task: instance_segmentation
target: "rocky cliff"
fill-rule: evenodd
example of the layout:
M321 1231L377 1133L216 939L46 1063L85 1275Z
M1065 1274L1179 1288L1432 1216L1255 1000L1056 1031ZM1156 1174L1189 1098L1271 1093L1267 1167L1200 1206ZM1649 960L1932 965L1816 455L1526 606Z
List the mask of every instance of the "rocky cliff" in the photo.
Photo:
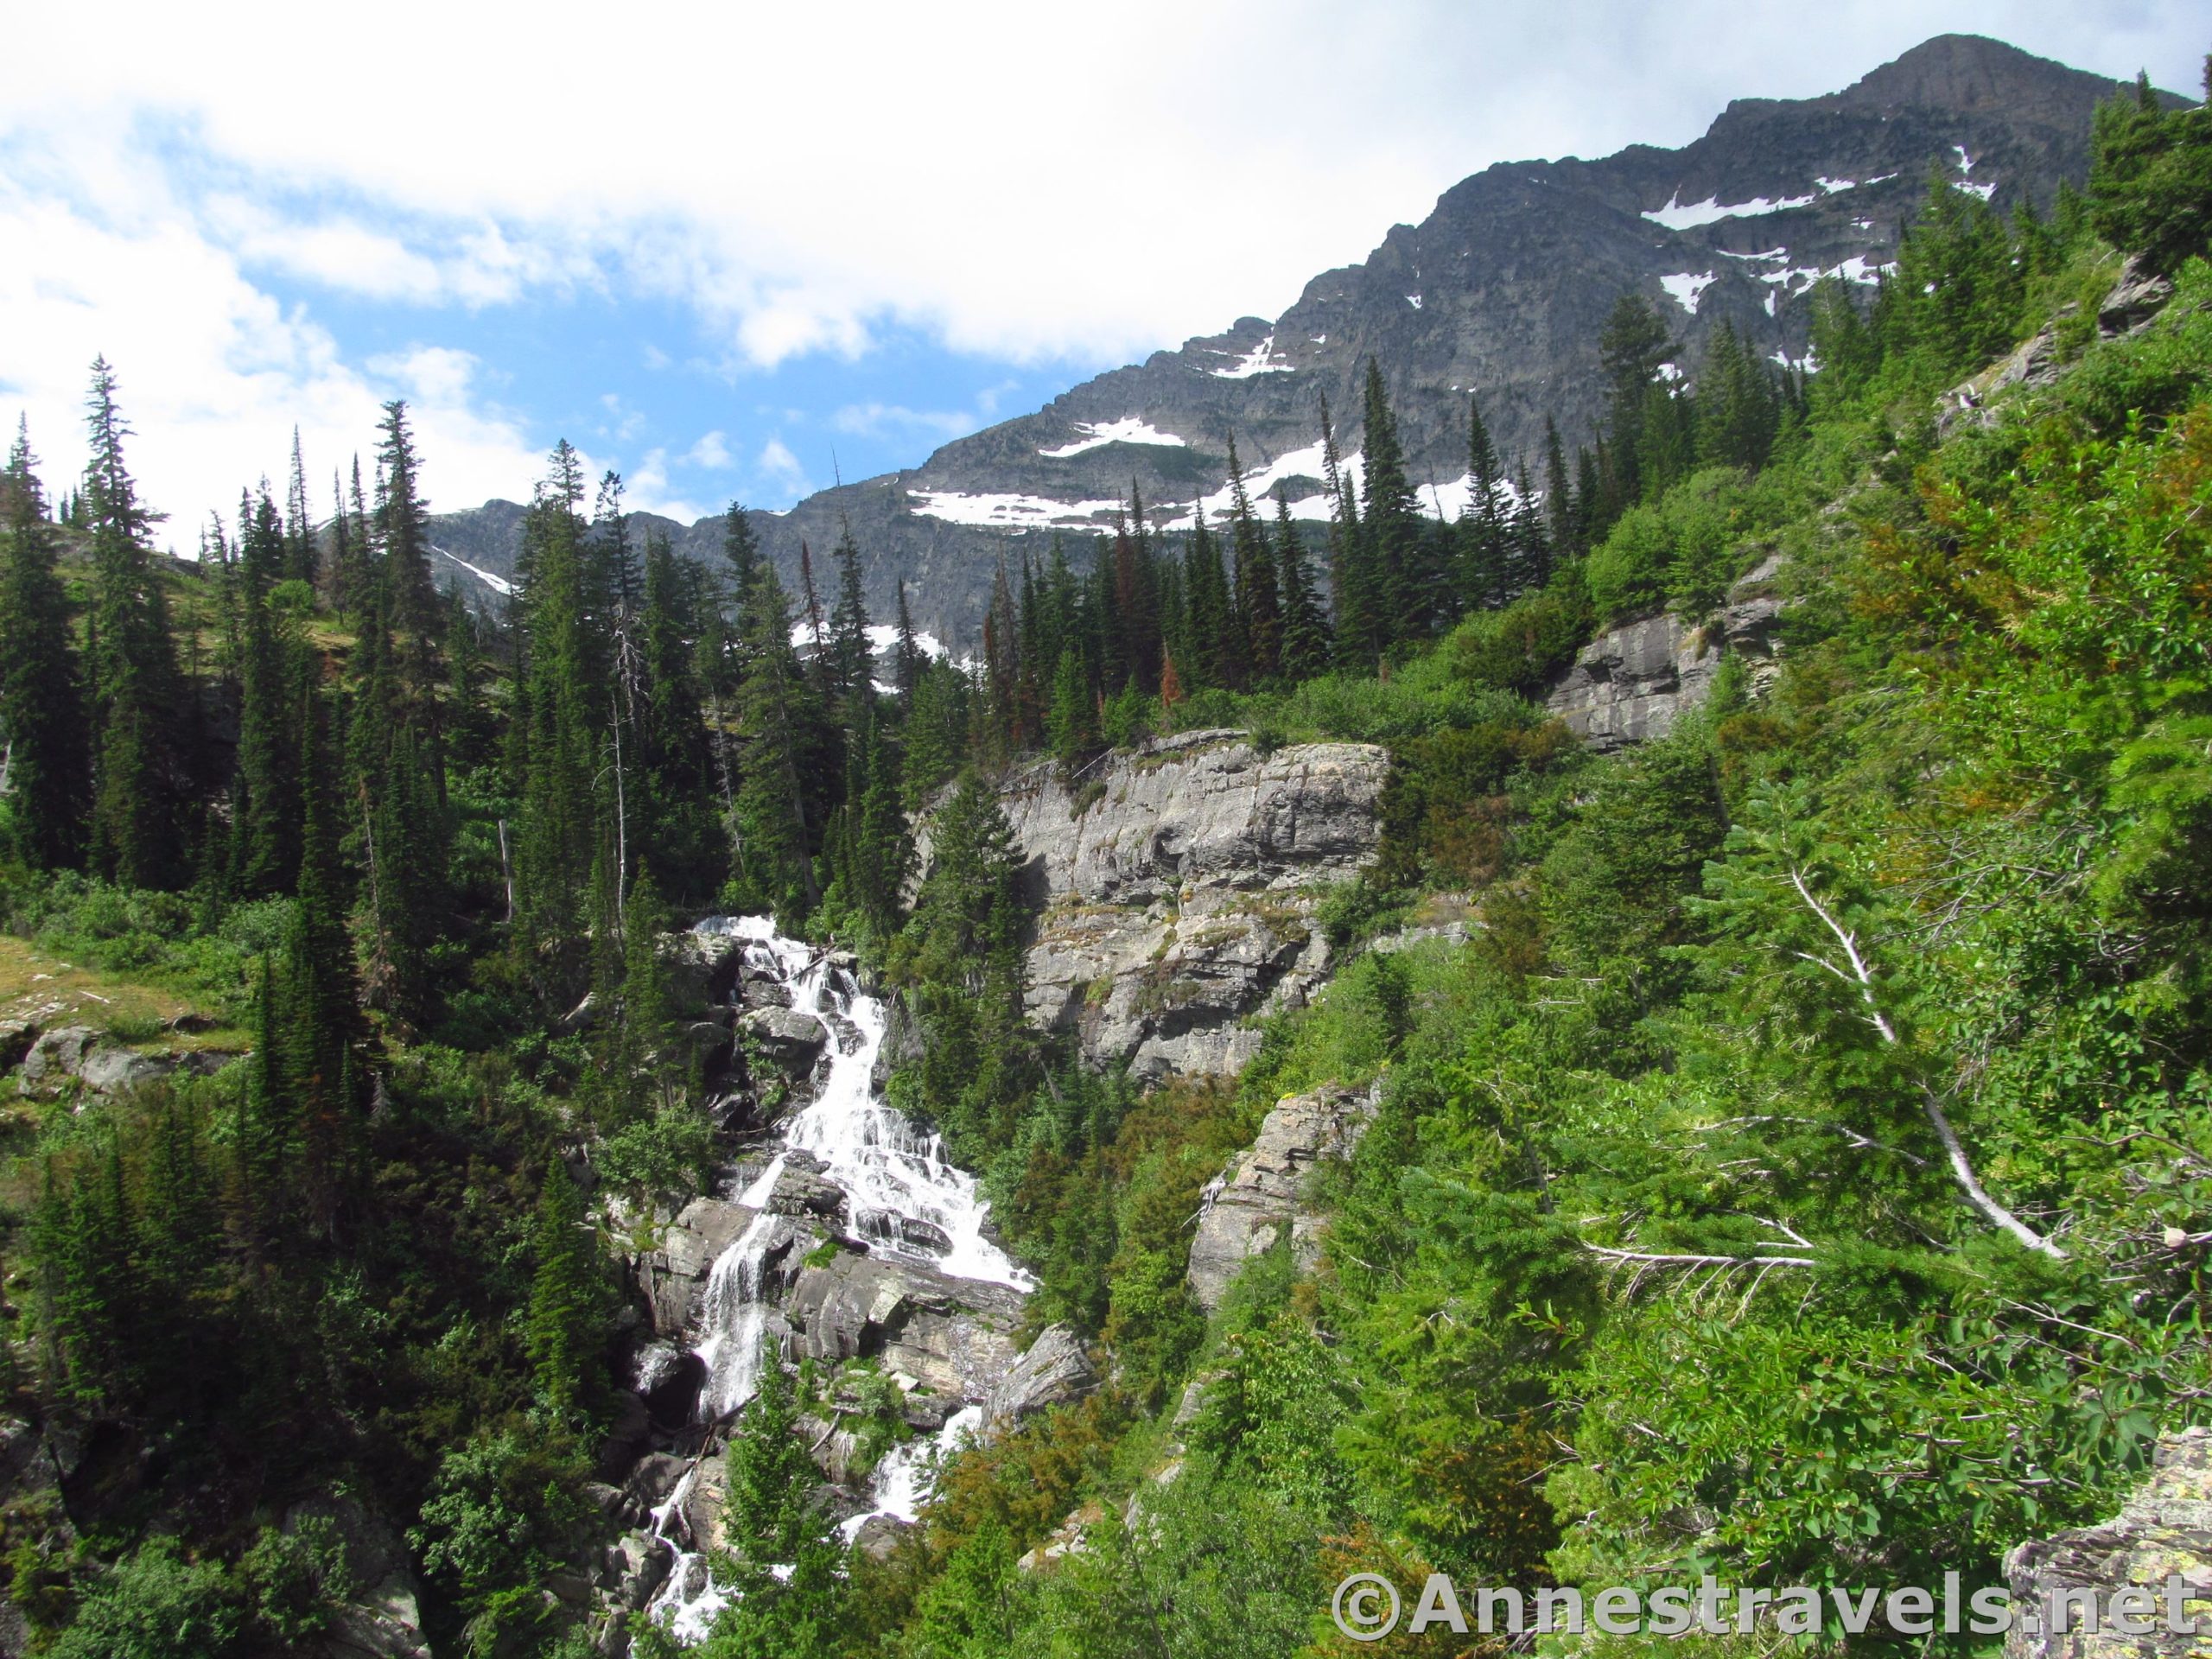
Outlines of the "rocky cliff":
M1286 486L1304 517L1321 517L1319 408L1327 397L1348 455L1359 450L1357 382L1370 353L1386 368L1416 479L1432 511L1452 511L1465 461L1466 393L1479 390L1492 431L1508 457L1533 455L1549 413L1572 443L1589 436L1603 397L1594 343L1607 311L1624 290L1645 294L1679 334L1681 369L1694 378L1708 340L1727 321L1778 359L1804 358L1810 285L1823 272L1871 284L1936 169L2006 210L2085 175L2089 115L2113 83L1975 36L1944 35L1928 41L1835 94L1804 100L1738 99L1682 149L1636 146L1602 160L1502 162L1452 187L1421 225L1392 226L1366 262L1315 276L1293 307L1272 321L1255 316L1076 386L1042 409L947 444L918 467L827 491L753 523L774 558L794 571L802 537L823 552L849 520L863 551L871 610L887 616L899 577L914 590L917 620L944 639L971 647L997 562L1052 535L1099 532L1134 480L1170 525L1226 508L1227 438L1234 432L1255 494ZM435 521L440 546L499 578L512 574L522 509L497 502ZM721 544L719 519L688 527L661 522L687 555L711 559Z
M1128 1062L1141 1077L1234 1072L1256 1048L1259 1033L1242 1023L1250 1015L1299 1003L1330 971L1332 950L1313 917L1328 887L1352 877L1379 842L1376 805L1389 762L1376 746L1333 743L1290 746L1264 754L1241 732L1191 731L1106 757L1071 780L1046 761L1016 772L1001 792L1039 912L1027 960L1030 1016L1041 1026L1075 1032L1093 1064Z

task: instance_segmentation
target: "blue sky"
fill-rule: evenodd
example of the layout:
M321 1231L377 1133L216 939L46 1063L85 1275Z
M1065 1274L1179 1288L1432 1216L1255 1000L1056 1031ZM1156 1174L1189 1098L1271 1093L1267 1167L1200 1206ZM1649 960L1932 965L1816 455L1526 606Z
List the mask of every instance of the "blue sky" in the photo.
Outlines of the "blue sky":
M101 7L18 7L0 63L0 418L23 412L55 484L81 466L80 398L92 355L110 357L137 431L132 462L180 551L261 474L281 476L296 425L315 479L372 448L378 403L402 395L413 405L435 505L524 498L556 437L626 476L632 505L688 516L741 500L780 508L810 489L918 462L945 439L1039 404L1089 373L1291 303L1309 276L1364 257L1391 223L1421 219L1443 189L1492 161L1688 142L1734 96L1802 97L1834 89L1934 32L1981 32L2082 67L2196 91L2207 41L2201 3L2164 0L1836 0L1815 9L1748 0L1559 0L1540 10L1478 0L1126 0L1112 8L1044 8L1029 0L837 5L640 3L618 13L568 0L517 6L385 0L371 12L232 0L192 8L120 0Z

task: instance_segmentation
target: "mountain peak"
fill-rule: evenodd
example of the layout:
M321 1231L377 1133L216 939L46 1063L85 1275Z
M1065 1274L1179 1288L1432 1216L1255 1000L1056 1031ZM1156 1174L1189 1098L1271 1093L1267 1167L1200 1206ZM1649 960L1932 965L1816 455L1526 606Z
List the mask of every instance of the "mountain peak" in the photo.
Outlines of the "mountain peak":
M1890 112L1904 109L1941 109L1962 114L2006 114L2038 122L2075 119L2081 106L2107 95L2121 83L2042 58L1999 41L1974 35L1946 34L1932 37L1872 71L1829 101L1838 107Z

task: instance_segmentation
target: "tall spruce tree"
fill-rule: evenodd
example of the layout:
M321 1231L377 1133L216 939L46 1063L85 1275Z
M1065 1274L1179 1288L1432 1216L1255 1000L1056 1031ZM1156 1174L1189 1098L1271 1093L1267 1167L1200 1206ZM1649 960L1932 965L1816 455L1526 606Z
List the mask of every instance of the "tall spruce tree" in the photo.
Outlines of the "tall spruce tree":
M93 592L88 635L93 762L92 862L101 873L130 886L171 886L183 873L182 841L178 830L186 780L178 720L181 686L168 626L166 584L148 543L156 516L142 504L124 457L124 440L130 432L116 403L116 378L104 358L95 361L87 406L91 454L79 509L91 537Z
M790 604L772 567L764 563L756 575L742 624L746 668L739 688L736 716L742 748L735 813L737 877L749 900L772 909L788 925L795 925L820 899L813 863L815 821L810 819L805 771L810 762L812 690L792 646Z
M0 658L0 742L5 742L6 850L35 871L77 868L84 856L91 804L88 734L81 664L73 647L67 597L56 569L56 544L28 435L27 421L22 419L0 480L0 638L8 643Z
M1377 605L1376 632L1385 644L1412 635L1429 612L1427 601L1414 589L1415 575L1421 559L1422 525L1379 361L1370 354L1364 384L1363 446L1364 464L1361 529L1365 537L1372 590Z
M1291 517L1287 484L1279 485L1276 494L1276 566L1280 574L1282 609L1282 638L1280 667L1284 678L1294 684L1325 673L1330 664L1332 645L1326 620L1314 598L1303 544Z
M1505 602L1510 577L1510 507L1503 467L1480 411L1478 402L1471 397L1469 454L1470 498L1455 529L1459 588L1467 609L1495 608Z
M1281 598L1272 550L1251 506L1245 489L1233 435L1228 444L1232 501L1232 533L1236 587L1236 613L1248 658L1249 677L1256 683L1272 681L1279 672L1282 638Z

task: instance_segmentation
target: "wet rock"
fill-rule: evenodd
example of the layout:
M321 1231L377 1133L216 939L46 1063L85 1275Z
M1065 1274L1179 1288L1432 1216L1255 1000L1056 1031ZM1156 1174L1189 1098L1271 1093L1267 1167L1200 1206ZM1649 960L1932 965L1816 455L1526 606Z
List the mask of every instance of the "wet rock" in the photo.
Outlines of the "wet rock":
M2212 1429L2199 1427L2160 1436L2150 1476L2111 1521L2018 1545L2005 1558L2004 1567L2017 1619L2005 1643L2005 1659L2158 1659L2203 1653L2205 1637L2165 1630L2164 1592L2170 1574L2184 1580L2183 1618L2212 1632ZM2094 1592L2100 1629L2091 1634L2081 1612L2071 1613L2069 1633L2050 1628L2030 1630L2019 1614L2047 1607L2056 1592L2076 1588ZM2124 1635L2113 1629L2113 1595L2133 1588L2149 1592L2152 1605L2125 1610L2154 1625L2149 1633Z
M918 1264L840 1251L824 1264L801 1266L782 1308L793 1332L793 1353L828 1363L871 1356L942 1395L979 1404L1016 1357L1010 1334L1019 1320L1024 1297L1012 1287L951 1277Z
M810 1072L828 1041L829 1034L822 1022L812 1014L785 1007L773 1006L751 1009L740 1017L737 1026L763 1058L797 1077Z
M701 1198L693 1200L660 1232L658 1247L638 1258L637 1270L658 1336L675 1337L684 1332L691 1321L715 1259L744 1232L755 1213L742 1205L719 1198Z
M674 1554L666 1541L642 1532L627 1533L601 1552L597 1583L619 1605L628 1611L643 1611L668 1575Z
M1298 1270L1309 1272L1318 1261L1325 1216L1308 1204L1303 1190L1312 1168L1324 1159L1350 1158L1379 1106L1379 1086L1362 1092L1335 1086L1282 1098L1266 1117L1253 1146L1236 1156L1205 1192L1186 1274L1194 1298L1210 1313L1218 1307L1229 1285L1249 1261L1267 1252L1287 1236Z
M859 1435L841 1419L807 1414L798 1417L793 1430L805 1443L817 1467L830 1483L841 1486L855 1484L862 1454Z
M836 1218L842 1216L846 1207L846 1194L825 1174L826 1166L818 1158L802 1149L794 1148L786 1153L785 1164L768 1200L768 1209L778 1214L795 1217Z
M917 1530L913 1523L893 1516L879 1514L872 1516L857 1529L854 1541L854 1548L871 1560L880 1562L888 1559L904 1539Z
M626 1389L615 1391L612 1421L596 1460L596 1468L602 1479L619 1479L646 1449L652 1427L651 1416L645 1401L636 1393Z
M733 934L689 931L660 936L656 953L669 978L672 999L678 1007L700 1008L728 1002L742 973L745 942Z
M984 1404L985 1425L994 1428L1011 1428L1045 1410L1071 1403L1096 1389L1098 1375L1080 1338L1070 1326L1057 1324L1048 1326L1008 1368L991 1390Z
M641 1523L675 1491L689 1465L688 1460L667 1452L658 1452L648 1453L631 1470L621 1488L625 1514Z

